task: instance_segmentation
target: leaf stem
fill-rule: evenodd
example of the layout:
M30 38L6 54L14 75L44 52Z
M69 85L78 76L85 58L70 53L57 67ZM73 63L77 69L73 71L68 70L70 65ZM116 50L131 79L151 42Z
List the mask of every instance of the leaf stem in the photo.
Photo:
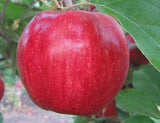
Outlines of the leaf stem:
M39 0L46 5L50 10L57 10L54 8L49 4L48 4L47 0Z

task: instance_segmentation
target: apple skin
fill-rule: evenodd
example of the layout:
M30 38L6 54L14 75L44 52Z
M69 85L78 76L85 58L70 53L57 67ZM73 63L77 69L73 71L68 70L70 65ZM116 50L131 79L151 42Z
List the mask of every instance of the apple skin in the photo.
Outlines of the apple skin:
M4 92L4 84L2 80L1 79L0 77L0 101L2 99Z
M17 50L17 65L19 74L24 85L32 100L38 105L44 109L65 114L83 115L85 116L94 114L99 111L113 99L120 90L125 81L129 65L129 52L124 33L115 19L108 15L105 15L98 12L70 11L60 13L56 13L51 11L45 11L38 14L32 19L24 30L20 38Z
M95 11L96 10L96 6L92 5L91 7L90 5L90 9L91 11Z
M96 10L96 6L94 5L90 5L92 6L87 7L87 10L93 12L97 11ZM86 0L89 2L91 0Z
M93 12L97 12L96 6L92 5L90 6L89 6L84 10L86 11Z
M115 105L115 101L113 100L106 108L104 114L104 116L109 117L113 116L118 117L118 115L117 110Z
M150 64L149 63L149 61L147 59L138 48L133 48L135 49L131 49L130 52L130 60L133 64L138 65ZM135 43L135 42L133 38L129 33L126 37L129 43Z
M112 102L108 104L106 108L103 109L99 112L95 114L95 117L98 118L105 116L106 117L112 117L113 116L118 117L118 115L117 110L115 105L115 101L113 100L114 101L110 101Z

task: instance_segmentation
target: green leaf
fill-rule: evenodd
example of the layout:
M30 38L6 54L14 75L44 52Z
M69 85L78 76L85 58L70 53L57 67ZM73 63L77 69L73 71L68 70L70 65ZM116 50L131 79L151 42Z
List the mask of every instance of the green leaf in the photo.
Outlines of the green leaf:
M130 118L126 119L125 123L153 123L155 122L148 117L144 116L134 116L132 117L128 117Z
M8 48L8 44L5 39L4 39L0 37L0 53L3 53L1 52L5 53L7 48Z
M3 123L3 118L1 112L0 113L0 123Z
M131 84L132 84L133 74L134 71L140 68L138 67L140 66L135 65L131 63L130 63L127 77L125 81L125 86L127 86Z
M40 12L41 11L33 10L28 10L24 12L20 17L20 19L24 20L28 18L31 18Z
M19 3L25 4L29 5L31 0L18 0Z
M159 72L150 65L145 66L140 67L140 69L139 70L134 72L133 79L133 85L135 88L140 90L148 94L151 99L156 103L159 105L160 105L160 72Z
M72 119L74 119L74 123L87 123L91 120L90 119L85 117L79 116L77 116Z
M138 47L142 52L157 69L160 70L160 22L160 0L91 0L91 2L96 4L98 11L99 11L106 14L107 13L113 16L119 20L124 30L125 30L133 36L135 40Z
M16 77L11 68L7 68L9 69L5 69L3 72L4 75L2 79L3 79L4 82L8 85L13 85L15 82Z
M74 123L86 123L91 122L98 123L102 123L106 118L105 117L99 118L91 118L80 116L75 116L77 117L73 117L74 121Z
M160 120L159 120L152 118L151 118L154 122L155 123L160 123Z
M123 111L119 109L117 109L118 113L118 115L119 119L124 120L129 117L129 113Z
M116 104L121 110L129 112L134 113L141 115L155 117L153 118L160 119L160 112L155 104L150 98L147 94L142 91L134 89L128 89L126 90L122 90L118 95L116 98Z
M28 8L27 6L23 4L19 4L11 2L9 2L6 9L5 13L5 17L7 17L9 19L15 19L19 18L20 15L22 15L22 13L26 11ZM0 6L0 10L4 9L3 8L3 6ZM1 1L0 4L3 4Z

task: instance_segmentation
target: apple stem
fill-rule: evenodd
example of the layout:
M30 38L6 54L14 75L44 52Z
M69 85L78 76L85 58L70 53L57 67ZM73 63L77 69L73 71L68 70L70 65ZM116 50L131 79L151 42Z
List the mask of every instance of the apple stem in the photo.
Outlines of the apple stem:
M58 0L53 0L54 6L55 4L55 9L60 9L60 11L62 7L63 9L63 6L58 3Z
M62 11L70 10L76 7L82 6L86 5L87 6L95 5L94 4L87 2L82 2L84 3L73 4L73 5L61 8Z
M64 2L64 6L69 7L67 6L72 6L73 4L72 5L72 0L63 0Z
M136 44L134 43L128 43L128 48L131 50L137 48Z
M82 6L86 5L87 6L95 5L93 4L88 2L84 2L76 4L72 4L72 0L64 0L64 4L66 7L63 6L58 3L58 0L53 0L55 7L56 8L53 7L49 4L48 4L47 0L39 0L46 5L49 9L55 11L59 10L64 11L70 10L76 7Z

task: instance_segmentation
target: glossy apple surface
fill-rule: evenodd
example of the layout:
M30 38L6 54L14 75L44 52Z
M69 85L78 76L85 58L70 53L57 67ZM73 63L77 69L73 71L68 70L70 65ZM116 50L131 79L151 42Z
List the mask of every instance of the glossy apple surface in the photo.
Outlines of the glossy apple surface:
M1 79L0 77L0 101L2 99L4 92L4 84L2 80Z
M135 49L131 49L130 52L130 60L133 64L140 65L148 64L149 62L147 59L141 52L138 48L133 48ZM129 33L126 37L129 43L135 43L135 42L133 38Z
M123 31L115 19L110 16L95 12L94 13L81 11L69 11L60 13L56 13L51 11L45 11L36 15L30 22L24 30L20 38L17 51L17 63L19 74L25 87L33 101L38 105L44 109L66 114L85 115L89 115L94 114L99 111L114 98L121 88L125 80L128 71L129 59L129 53L127 43Z

